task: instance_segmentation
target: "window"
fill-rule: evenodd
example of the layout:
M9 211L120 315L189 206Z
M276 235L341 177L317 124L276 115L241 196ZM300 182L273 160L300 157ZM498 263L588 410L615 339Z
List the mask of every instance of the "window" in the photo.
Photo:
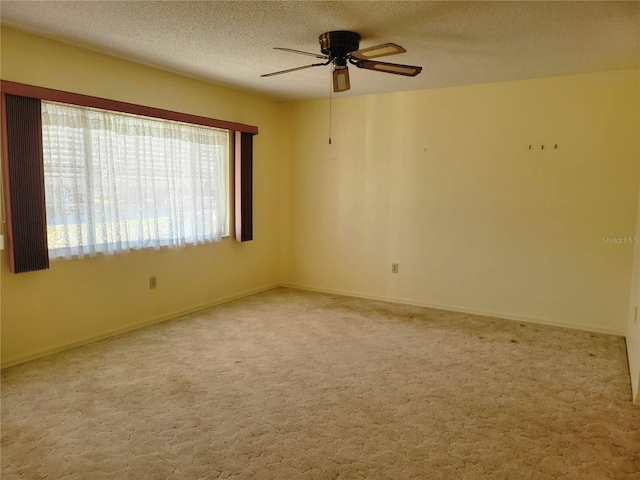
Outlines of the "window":
M43 101L41 106L47 233L50 258L94 256L98 252L108 254L126 252L132 249L172 247L218 241L226 232L227 219L227 193L230 135L228 130L90 108Z
M228 175L233 177L233 202L235 239L239 242L253 241L253 137L258 134L258 127L241 123L36 86L0 80L0 94L2 142L2 164L5 185L4 194L10 272L16 273L49 269L49 256L74 256L92 255L101 251L112 253L129 249L198 243L220 239L220 204L205 208L215 196L212 189L203 188L198 176L189 177L202 196L191 197L191 203L163 196L156 179L163 178L165 186L190 185L185 176L177 183L174 164L162 175L162 166L143 161L138 165L153 168L153 175L147 169L139 178L151 177L156 199L164 200L166 205L183 205L183 209L158 208L158 216L143 217L137 221L128 221L131 213L105 195L95 208L84 208L97 193L113 190L116 181L115 168L105 170L99 182L95 181L97 165L114 165L125 162L103 158L97 164L93 161L56 167L60 193L74 193L70 198L80 199L76 211L51 212L56 217L51 223L69 226L69 218L81 219L62 236L65 246L54 246L52 253L48 250L43 149L42 102L57 102L60 107L75 105L104 113L119 112L130 118L144 117L149 122L166 120L187 128L210 127L233 142L233 169ZM189 144L192 152L219 153L223 143L228 146L225 155L229 156L230 145L220 140L195 141L175 135L170 128L150 128L154 132L162 132L156 141L154 135L146 139L146 148L156 152L168 145L180 151ZM104 150L95 147L91 135L84 133L74 141L60 139L63 132L77 134L82 129L77 125L53 124L51 112L47 118L50 142L66 144L67 149L79 147L91 152L91 159ZM128 138L130 134L117 127L111 133L99 126L97 136L107 138L107 152L120 143L113 143L114 138ZM169 231L170 235L161 234L139 241L129 236L132 228L136 231ZM149 207L148 189L139 195L143 202L137 205ZM211 162L188 163L203 170L212 166ZM48 156L59 162L66 152L60 149L58 157ZM88 125L94 128L94 122L85 119L82 128ZM204 212L217 212L212 220ZM185 191L167 187L164 192ZM46 187L55 192L56 188L53 183ZM223 214L227 217L231 207L226 207ZM71 238L81 239L73 246ZM163 214L167 226L161 227ZM222 189L217 189L218 196L223 197ZM198 172L197 168L180 172ZM99 205L108 199L109 205ZM226 181L215 185L227 186ZM117 188L116 192L130 191ZM187 209L195 203L197 208ZM227 168L225 163L216 165Z

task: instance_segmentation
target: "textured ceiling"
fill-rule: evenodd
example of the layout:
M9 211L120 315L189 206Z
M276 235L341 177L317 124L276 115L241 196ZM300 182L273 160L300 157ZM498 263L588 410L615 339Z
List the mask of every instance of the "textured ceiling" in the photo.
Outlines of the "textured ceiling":
M423 73L413 78L351 68L351 91L335 95L357 95L504 81L636 67L640 67L640 2L550 2L359 1L65 1L15 1L1 0L0 13L3 24L98 51L215 83L281 100L327 97L330 90L330 66L319 67L267 78L260 78L261 74L314 63L314 58L273 50L277 46L319 53L318 35L329 30L351 30L362 34L361 49L389 41L402 45L408 52L381 60L423 66Z

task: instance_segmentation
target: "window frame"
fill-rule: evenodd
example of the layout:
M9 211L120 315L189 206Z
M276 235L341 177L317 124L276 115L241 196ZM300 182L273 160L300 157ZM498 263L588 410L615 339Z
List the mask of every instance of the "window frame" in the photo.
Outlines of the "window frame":
M113 100L3 80L0 80L0 90L4 107L6 95L11 95L114 111L119 112L230 130L230 138L234 144L230 152L233 156L234 167L228 169L228 175L235 177L230 181L234 186L234 211L228 210L229 223L235 218L236 241L241 242L253 240L252 220L253 222L252 193L253 137L258 134L258 127L234 122ZM4 206L9 228L8 237L12 273L48 269L48 253L45 261L36 266L31 265L26 269L14 268L14 247L11 214L11 187L8 177L11 160L7 147L7 119L3 108L3 136L2 147L4 186Z
M258 127L239 123L179 112L92 96L14 82L0 80L0 91L5 94L34 98L50 101L113 111L182 122L242 132L258 136Z

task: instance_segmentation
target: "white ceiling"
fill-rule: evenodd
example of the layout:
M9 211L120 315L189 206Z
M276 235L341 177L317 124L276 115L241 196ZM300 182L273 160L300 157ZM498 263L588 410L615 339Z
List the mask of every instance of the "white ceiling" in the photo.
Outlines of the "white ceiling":
M274 50L274 46L319 53L318 35L329 30L351 30L362 34L361 49L390 41L403 46L408 53L381 59L385 61L424 66L423 73L413 78L351 68L351 91L335 95L356 95L484 83L640 67L640 2L596 1L491 2L417 1L216 1L21 1L1 0L0 15L3 24L130 60L215 83L281 100L327 97L330 90L330 65L262 79L261 74L314 63L315 58Z

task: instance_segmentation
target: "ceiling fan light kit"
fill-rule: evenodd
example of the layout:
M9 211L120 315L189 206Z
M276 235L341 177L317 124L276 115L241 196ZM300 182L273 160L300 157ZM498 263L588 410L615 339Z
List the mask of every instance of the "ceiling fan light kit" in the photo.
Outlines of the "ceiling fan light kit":
M273 47L279 50L315 57L326 62L297 67L262 75L262 77L268 77L314 67L332 64L333 78L333 92L343 92L350 89L350 83L348 65L350 63L358 68L387 73L406 76L417 76L421 71L423 67L374 61L369 59L397 54L406 53L405 49L398 45L389 43L379 45L360 50L359 45L361 37L358 33L349 31L330 31L319 35L319 41L322 54L318 54L280 47Z

